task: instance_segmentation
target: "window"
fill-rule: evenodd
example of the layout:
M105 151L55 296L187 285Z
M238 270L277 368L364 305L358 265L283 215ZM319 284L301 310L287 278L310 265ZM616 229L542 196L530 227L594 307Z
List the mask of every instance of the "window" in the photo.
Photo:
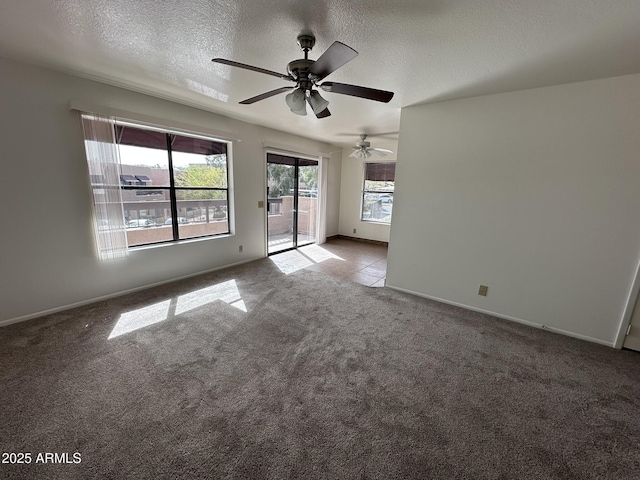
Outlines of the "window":
M120 190L119 198L113 197L109 204L117 203L123 223L127 246L137 246L230 233L229 214L228 170L227 143L204 137L160 130L118 121L110 121L117 155L115 183L112 188ZM100 199L100 189L104 189L104 166L88 154L89 171L94 200L94 211L100 211L100 203L108 201ZM114 221L105 220L103 215L97 215L95 219L99 236L102 223L106 223L106 229L113 230ZM91 141L87 139L85 143L89 154Z
M207 138L146 129L142 127L115 122L115 135L120 157L123 208L127 231L128 245L132 246L229 233L227 144Z
M395 173L395 162L365 162L364 167L364 185L363 190L362 213L361 220L390 223L392 214Z

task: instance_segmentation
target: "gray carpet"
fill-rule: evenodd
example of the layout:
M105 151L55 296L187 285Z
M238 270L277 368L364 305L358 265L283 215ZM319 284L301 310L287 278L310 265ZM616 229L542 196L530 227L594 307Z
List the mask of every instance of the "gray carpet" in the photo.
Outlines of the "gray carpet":
M367 479L420 478L521 479L550 478L573 479L640 478L640 355L592 344L385 289L373 289L306 270L284 275L267 259L0 329L0 440L2 452L81 453L81 464L0 465L0 478L30 479L145 478Z

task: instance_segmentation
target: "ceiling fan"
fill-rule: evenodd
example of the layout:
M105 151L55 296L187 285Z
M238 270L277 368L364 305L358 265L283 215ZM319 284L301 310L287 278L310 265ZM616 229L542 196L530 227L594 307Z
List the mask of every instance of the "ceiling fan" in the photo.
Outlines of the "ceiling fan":
M393 152L392 150L377 148L370 147L370 142L366 141L367 134L361 134L360 137L361 141L357 143L355 147L351 147L355 150L348 156L363 159L371 157L372 153L381 156L385 156Z
M287 91L291 91L285 98L287 104L293 113L300 115L307 115L306 102L310 105L317 118L324 118L331 115L327 107L329 102L323 98L315 87L319 88L326 92L348 95L388 103L395 94L391 92L359 86L333 82L318 83L330 74L357 56L358 52L343 43L336 41L315 61L308 58L308 54L315 44L315 36L306 34L297 36L297 42L304 53L304 59L294 60L287 65L287 74L283 74L269 70L221 58L213 58L213 62L241 68L277 77L288 81L295 82L296 86L286 86L243 100L239 104L251 104L256 102Z

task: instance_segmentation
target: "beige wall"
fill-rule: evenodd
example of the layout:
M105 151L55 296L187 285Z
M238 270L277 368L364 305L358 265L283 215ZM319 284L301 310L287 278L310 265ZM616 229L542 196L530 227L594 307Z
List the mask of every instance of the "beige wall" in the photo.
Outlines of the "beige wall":
M402 114L399 153L386 285L613 346L640 257L640 75L629 76L404 108ZM477 296L479 284L489 285L488 297Z

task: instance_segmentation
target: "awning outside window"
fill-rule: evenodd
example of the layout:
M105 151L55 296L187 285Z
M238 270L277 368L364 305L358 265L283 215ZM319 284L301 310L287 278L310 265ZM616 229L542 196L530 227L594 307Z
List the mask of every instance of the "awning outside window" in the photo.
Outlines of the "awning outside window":
M141 147L165 150L167 149L167 137L166 133L120 125L115 125L116 140L118 144L137 146ZM170 134L172 151L205 155L227 154L227 144L204 139L172 134Z
M271 153L269 153L269 158L268 162L274 164L282 164L286 165L295 166L296 160L297 158L299 166L318 166L318 160L314 160L283 155Z

